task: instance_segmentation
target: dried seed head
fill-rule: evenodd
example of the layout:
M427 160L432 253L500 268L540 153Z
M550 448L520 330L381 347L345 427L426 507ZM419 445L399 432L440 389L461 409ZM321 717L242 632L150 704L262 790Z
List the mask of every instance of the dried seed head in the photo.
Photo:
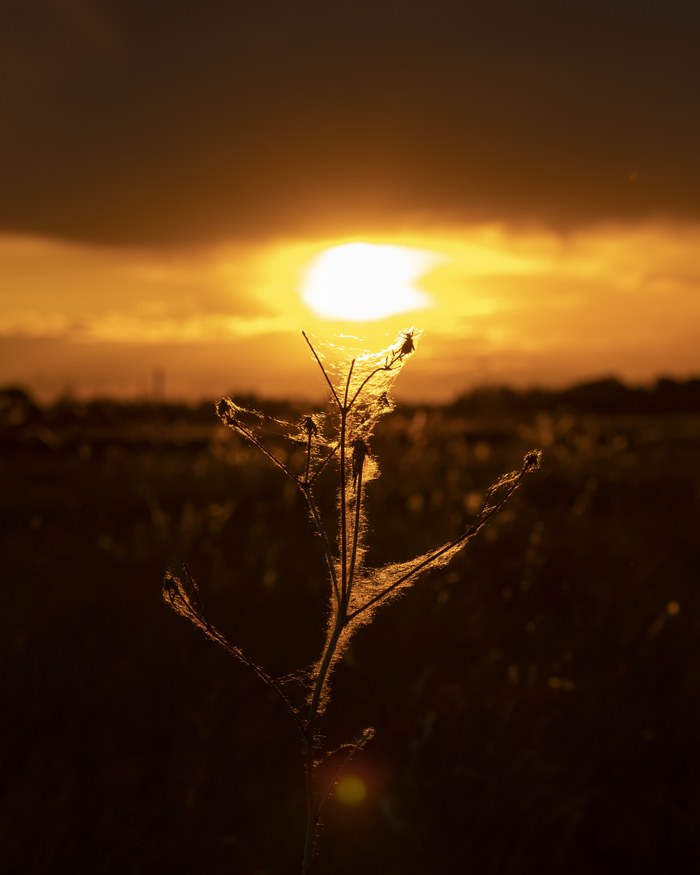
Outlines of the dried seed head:
M221 398L216 406L216 412L220 419L227 425L232 427L237 424L237 418L234 406L230 398Z
M172 604L174 604L174 602L177 597L179 590L177 579L169 572L167 572L164 577L162 590L164 598Z
M302 421L302 427L303 429L309 437L316 436L318 433L318 428L311 416L306 416Z
M352 442L352 465L353 485L355 486L359 475L360 476L365 459L369 452L368 446L364 440L359 438Z
M196 626L205 631L210 631L211 628L205 618L195 589L194 588L195 601L191 596L182 580L168 570L163 580L162 593L165 600L175 612L188 619ZM191 586L195 587L194 581L190 578Z
M539 469L541 464L542 452L539 450L531 450L525 456L523 462L523 473L530 473Z

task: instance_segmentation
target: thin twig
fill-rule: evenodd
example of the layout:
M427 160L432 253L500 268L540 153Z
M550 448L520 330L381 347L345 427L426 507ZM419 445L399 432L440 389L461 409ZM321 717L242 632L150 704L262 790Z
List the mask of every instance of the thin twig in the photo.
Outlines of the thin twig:
M304 483L308 485L309 481L309 474L311 454L311 450L312 438L311 431L309 431L307 439L307 453L305 474L304 479Z
M348 398L349 390L351 379L355 365L356 360L352 359L349 369L347 378L346 382L344 398L344 408L347 412L348 408Z
M270 676L238 647L230 644L224 636L215 627L211 627L207 630L210 637L219 644L228 652L253 671L280 699L293 719L302 738L306 740L307 728L294 707L274 679Z
M294 482L299 486L301 481L282 461L269 450L245 427L237 423L235 426L228 426L240 433L245 437L279 468Z
M465 543L477 534L490 519L501 510L519 486L526 472L525 467L510 484L508 489L502 499L495 505L491 506L483 505L479 515L466 531L419 563L360 607L346 616L348 624L365 611L387 597L391 592L454 548Z
M205 614L197 585L188 568L184 566L187 577L196 600L194 604L185 589L183 582L168 572L164 586L164 594L174 610L188 619L210 639L222 646L227 652L248 668L279 697L293 719L303 739L306 739L307 729L296 710L274 679L243 652L241 648L231 644L220 631L209 622Z
M316 471L312 475L308 482L309 485L312 485L316 479L322 472L326 466L331 460L338 450L341 444L338 441L331 451L321 463Z
M198 609L201 619L209 632L213 629L206 616L201 599L198 585L191 574L187 565L183 562L183 570L184 570L196 599Z
M365 730L361 736L354 742L348 743L331 752L324 757L324 761L334 754L342 750L348 750L347 754L338 767L325 792L318 803L316 810L317 819L320 815L323 807L330 796L340 777L354 755L366 745L374 736L374 730L370 728Z
M340 401L336 391L319 357L305 332L302 330L302 334L305 340L312 352L332 393L339 408L341 407Z
M327 534L319 511L312 493L309 484L305 484L303 491L309 505L314 521L317 530L322 539L327 562L331 576L335 596L338 604L340 603L340 593L338 585L334 559Z
M358 540L358 536L360 525L362 480L363 468L363 462L360 462L357 475L356 493L355 502L355 515L350 565L347 588L347 594L345 602L345 610L347 610L351 595L355 570Z
M400 353L393 352L391 361L387 361L384 365L375 369L365 378L356 391L351 400L349 406L350 410L353 407L358 397L368 382L378 373L385 371L392 371L394 365L401 357Z
M347 605L347 522L346 499L346 456L345 451L346 429L346 422L347 414L345 409L341 409L340 457L340 493L341 529L341 601L343 605Z
M331 664L341 635L345 626L344 617L339 606L336 611L335 625L325 648L314 686L306 724L305 759L307 818L302 869L302 875L308 875L316 836L318 821L316 798L314 747L316 736L315 726L322 697Z

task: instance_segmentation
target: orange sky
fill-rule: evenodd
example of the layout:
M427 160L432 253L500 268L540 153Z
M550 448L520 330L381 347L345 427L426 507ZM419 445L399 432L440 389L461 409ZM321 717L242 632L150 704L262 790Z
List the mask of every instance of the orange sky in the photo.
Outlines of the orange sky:
M241 4L210 0L26 0L7 5L0 36L0 384L22 384L45 397L67 392L144 396L160 370L170 397L209 397L231 390L307 395L319 390L298 333L302 327L328 339L347 331L380 343L408 324L425 328L419 359L403 376L398 388L410 397L447 398L477 383L557 384L612 374L634 381L699 373L700 112L700 65L695 4L680 0L641 4L636 0L540 0L357 1L348 5L309 0ZM350 241L413 247L436 258L412 296L427 306L374 323L328 322L306 309L300 295L304 273L318 253ZM393 284L370 293L367 307Z
M565 235L544 231L519 231L493 225L374 236L363 239L432 254L432 262L414 282L424 294L424 306L372 321L321 318L303 302L304 278L317 255L347 239L280 240L263 243L168 250L112 248L72 244L33 237L5 236L0 239L0 273L3 278L3 306L0 315L0 382L26 385L44 397L67 392L133 397L149 393L155 370L164 372L166 393L172 397L210 397L230 391L309 396L323 391L299 334L301 328L333 343L344 333L367 338L368 346L380 347L404 327L415 326L425 330L418 357L402 377L403 397L443 400L482 382L554 385L611 374L636 382L646 382L661 374L687 376L700 372L700 298L694 253L700 248L700 226L649 222L641 226L611 226Z

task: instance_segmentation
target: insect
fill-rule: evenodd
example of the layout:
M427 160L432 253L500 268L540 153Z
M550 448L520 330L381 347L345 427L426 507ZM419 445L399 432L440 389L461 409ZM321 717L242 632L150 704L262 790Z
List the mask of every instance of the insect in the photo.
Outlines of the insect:
M404 338L403 343L399 352L399 359L401 359L415 350L415 346L413 340L415 331L411 330L404 333Z

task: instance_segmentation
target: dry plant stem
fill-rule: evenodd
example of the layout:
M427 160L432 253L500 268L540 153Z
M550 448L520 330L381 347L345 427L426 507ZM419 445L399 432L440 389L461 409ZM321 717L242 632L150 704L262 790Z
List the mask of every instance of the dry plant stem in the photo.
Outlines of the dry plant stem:
M459 545L465 543L477 534L486 524L489 520L501 510L520 485L528 469L524 467L496 505L489 506L484 503L475 522L471 524L465 532L432 554L407 572L355 611L348 615L347 621L351 622L366 610L375 605L388 596L392 591L437 560L447 552Z
M347 611L351 594L356 562L358 539L360 524L361 498L362 482L362 463L360 463L357 478L355 504L355 515L353 535L353 540L347 591L347 598L343 610ZM351 618L347 617L346 622Z
M205 614L199 594L199 589L187 566L183 567L195 597L194 605L183 584L171 575L166 576L164 591L166 598L177 612L187 617L209 638L220 645L223 649L252 671L279 698L294 721L302 739L306 739L306 728L299 715L276 681L251 659L238 647L231 644L220 631L209 622ZM168 586L168 579L172 584Z
M347 604L348 597L347 562L347 521L346 492L347 488L346 467L346 443L347 417L349 409L347 401L348 397L350 382L356 361L353 359L350 366L345 388L344 401L340 409L341 420L340 441L340 487L341 497L340 501L341 509L341 598L343 605Z
M299 484L299 478L291 472L287 466L261 443L250 431L239 424L238 430L255 446L290 478L294 482Z
M331 794L338 780L354 755L363 747L370 736L364 733L356 742L343 745L332 753L336 753L340 750L346 750L347 753L338 766L323 795L320 799L316 808L317 817L319 817L324 806Z
M302 334L320 368L334 398L339 408L342 407L338 396L334 387L327 374L319 357L305 332L302 330Z
M307 819L302 870L303 875L309 872L316 839L319 811L317 804L315 755L316 729L319 708L330 669L341 634L347 623L347 606L349 599L349 589L347 551L347 514L346 439L349 389L355 363L354 359L350 364L342 405L334 389L333 394L338 405L340 416L340 475L341 553L341 580L339 598L336 584L336 611L334 627L325 648L313 690L306 723L305 767L307 806ZM329 385L332 385L313 347L304 335ZM350 565L353 569L358 538L353 539L353 552ZM359 493L356 503L359 509Z
M300 489L307 503L312 522L321 539L331 579L330 615L320 659L309 675L310 687L305 720L288 698L280 684L222 635L207 619L196 582L185 566L185 573L189 586L168 571L163 584L163 594L172 607L248 668L279 697L295 723L302 740L306 797L306 824L301 875L308 875L311 869L321 811L348 761L374 734L367 728L358 740L324 755L318 725L327 701L330 675L351 633L372 615L371 609L396 594L403 585L409 585L429 566L442 566L504 507L527 473L539 467L540 451L527 453L521 470L508 473L490 487L475 520L456 538L431 553L405 563L378 569L364 569L364 520L362 504L368 483L377 475L376 464L364 470L368 439L379 416L391 406L383 390L401 368L407 355L415 350L413 329L389 352L352 359L345 379L336 388L305 332L301 332L332 395L331 405L324 417L307 417L300 426L306 430L306 458L299 476L260 441L253 427L242 422L240 414L262 415L238 406L230 399L221 399L216 409L223 422L250 442ZM332 546L313 491L314 482L336 456L339 470L338 499L339 532ZM346 750L331 781L319 791L318 779L321 762ZM352 447L352 495L349 490L348 452ZM337 441L332 444L323 431L323 422L328 424ZM299 427L291 425L290 436L296 441ZM380 386L367 387L379 375ZM351 391L353 374L360 385ZM360 411L352 414L359 401ZM366 389L368 398L360 399ZM377 591L380 580L383 588Z
M304 480L304 484L309 484L309 475L311 455L312 435L311 431L309 430L307 441L307 455L305 475Z
M331 451L325 459L321 463L308 482L310 486L323 471L329 462L330 462L337 452L340 446L339 442Z
M326 531L313 495L308 485L305 485L304 492L308 502L317 530L320 534L322 540L332 582L335 597L338 604L340 603L340 593L337 578L335 565L332 552Z
M314 687L306 724L305 763L307 817L302 870L302 875L307 875L310 869L317 833L319 809L317 805L315 756L316 726L318 711L330 666L342 632L347 622L342 602L337 609L334 628L326 646Z
M350 403L349 407L352 408L358 398L365 387L372 379L379 372L391 370L393 366L401 357L401 353L394 353L390 361L388 359L384 366L375 369L365 378L356 391ZM346 394L346 406L347 404L347 392Z
M211 628L210 636L228 652L252 670L279 698L285 706L288 712L294 721L303 739L306 739L307 733L306 727L284 693L275 681L268 674L249 658L238 648L230 644L219 631Z

